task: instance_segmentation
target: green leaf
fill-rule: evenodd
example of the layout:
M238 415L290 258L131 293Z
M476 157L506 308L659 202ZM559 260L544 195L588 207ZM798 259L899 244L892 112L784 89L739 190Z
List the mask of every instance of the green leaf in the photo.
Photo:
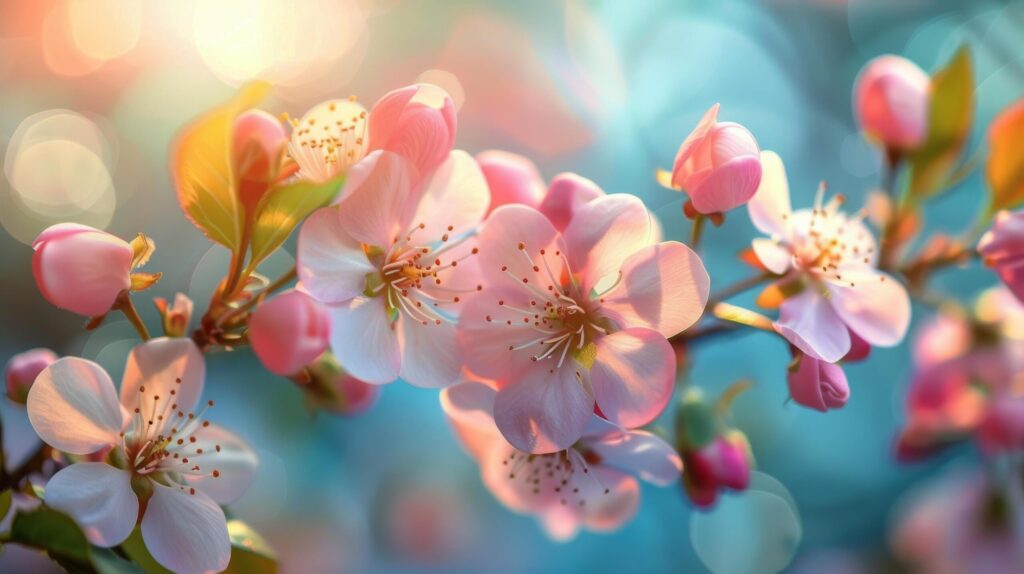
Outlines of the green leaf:
M936 194L947 188L948 179L958 164L971 131L975 102L973 64L969 49L964 45L956 54L949 63L932 77L932 92L928 123L928 131L924 144L910 156L911 173L908 200L920 201Z
M159 564L151 555L145 545L142 537L140 528L136 527L125 541L120 546L121 550L136 564L149 574L174 574Z
M123 558L108 548L100 548L93 546L90 551L93 566L98 574L144 574L149 572L149 571Z
M0 493L0 520L2 520L7 514L11 507L12 501L12 491L9 489Z
M697 450L711 442L717 434L718 426L718 421L713 407L704 401L701 392L694 390L689 390L684 396L676 414L677 447L687 450Z
M263 538L246 524L238 519L230 519L228 523L228 530L232 545L232 556L228 567L224 573L241 574L276 574L279 569L275 554Z
M65 514L45 507L41 507L34 510L16 513L11 528L11 541L20 544L45 550L52 558L79 565L87 568L90 563L90 548L85 536L75 522Z
M338 194L344 182L344 175L330 180L319 183L308 181L301 181L276 188L265 197L257 208L251 242L252 252L251 269L268 257L272 252L282 245L297 225L317 209L326 205Z

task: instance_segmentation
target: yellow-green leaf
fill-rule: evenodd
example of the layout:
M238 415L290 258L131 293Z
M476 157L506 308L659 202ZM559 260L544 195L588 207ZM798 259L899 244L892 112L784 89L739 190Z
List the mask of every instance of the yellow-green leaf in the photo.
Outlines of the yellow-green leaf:
M1012 209L1024 204L1024 97L1002 112L993 122L989 128L988 137L990 149L986 167L986 173L992 196L991 212L1006 209Z
M258 205L251 239L252 255L250 267L254 267L267 257L285 241L297 225L315 210L328 204L338 193L344 183L344 175L325 182L300 181L273 189Z
M175 144L171 165L178 200L187 217L210 239L233 251L237 250L241 241L243 214L236 194L234 177L231 170L230 153L231 132L235 118L261 101L269 90L269 84L258 82L245 85L233 99L212 110L185 128Z
M911 171L909 197L911 201L922 200L945 189L951 174L959 162L971 130L975 99L973 65L969 49L965 46L961 48L947 65L931 78L932 91L926 139L920 148L910 156Z

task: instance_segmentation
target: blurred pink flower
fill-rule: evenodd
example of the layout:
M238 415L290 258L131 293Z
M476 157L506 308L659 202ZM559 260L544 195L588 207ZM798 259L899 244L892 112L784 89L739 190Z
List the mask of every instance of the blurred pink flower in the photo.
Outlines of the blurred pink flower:
M850 390L845 374L839 365L827 362L799 352L795 367L791 367L787 376L787 380L791 397L798 404L824 412L829 410L842 408L849 398Z
M86 316L101 315L109 311L120 293L132 286L130 277L133 261L133 250L129 243L106 232L83 225L72 223L60 223L47 228L33 241L33 273L40 292L52 305Z
M421 175L425 174L439 166L447 157L454 144L457 123L455 106L451 98L442 88L429 84L416 84L392 91L382 97L371 109L368 127L369 151L382 150L396 153L409 159Z
M683 453L684 472L683 477L683 484L689 498L697 507L706 508L712 506L717 500L719 492L724 489L739 491L748 488L753 461L745 435L738 431L732 431L716 437L701 449Z
M288 149L289 154L299 167L298 177L318 182L327 181L343 173L365 157L369 148L366 136L367 124L367 111L354 98L325 101L315 106L299 119L291 121L292 128Z
M855 114L864 132L890 150L899 151L912 149L921 144L927 132L931 84L929 76L914 63L900 56L886 55L875 58L866 64L856 80L854 88L854 100Z
M454 325L463 296L479 288L474 242L469 240L486 212L489 200L486 181L472 156L457 150L419 185L415 184L415 168L408 159L387 151L375 151L349 172L349 195L336 207L324 208L314 213L302 226L299 237L297 269L303 290L330 307L332 328L331 347L343 367L359 379L373 383L388 383L400 377L417 386L441 387L455 382L464 364Z
M726 212L746 203L755 193L761 180L762 171L758 145L752 134L742 125L732 122L716 122L720 104L715 104L703 116L695 129L690 133L677 151L671 176L671 187L684 191L689 197L696 211L705 214Z
M660 486L668 485L678 479L683 464L670 445L655 435L644 431L622 429L591 413L579 441L561 451L538 455L523 452L506 443L497 427L493 415L499 393L483 383L465 382L441 391L441 403L458 436L479 465L484 483L499 501L514 511L537 516L550 536L557 540L569 540L582 528L595 531L609 531L619 528L632 518L639 506L639 486L636 477Z
M139 345L130 353L121 387L120 402L109 375L96 363L75 357L60 358L41 373L30 391L27 404L30 423L42 439L56 449L75 455L86 455L110 448L105 462L78 462L61 470L47 482L45 504L69 514L82 528L91 543L106 548L122 543L132 531L141 515L141 532L148 550L161 565L176 572L220 571L227 567L231 551L224 513L219 505L234 501L247 487L258 464L255 455L240 438L203 420L205 410L194 413L202 391L205 368L202 355L190 339L158 338Z
M239 115L234 122L231 145L232 165L232 172L236 180L238 196L241 203L248 212L252 214L260 199L265 195L277 177L288 136L280 120L261 110L250 110Z
M536 208L544 197L545 189L543 180L535 164L529 159L523 156L499 150L488 150L477 155L476 160L487 181L491 198L489 212L504 204L521 204Z
M1024 395L1005 396L995 399L980 423L978 430L978 441L983 450L990 455L999 454L1005 452L1019 452L1024 451Z
M266 368L273 373L283 376L292 376L318 357L328 348L331 330L327 309L319 302L301 291L289 290L260 305L252 315L249 324L249 338L254 352Z
M590 180L574 173L563 173L554 177L550 183L543 199L537 209L546 216L554 227L560 232L565 231L577 211L592 200L605 196L604 192L597 184Z
M517 449L528 452L554 452L567 448L580 437L597 403L605 418L628 428L648 423L662 411L672 394L676 359L667 338L687 328L701 316L708 297L709 278L701 260L691 249L678 242L651 243L650 217L642 202L632 195L605 195L581 207L561 234L542 213L521 205L502 206L491 215L479 235L480 263L485 289L469 297L457 328L470 371L496 381L499 388L495 413L498 428Z
M25 404L28 393L37 376L47 367L59 358L52 350L44 348L36 348L15 355L7 362L5 376L7 397L13 402Z
M993 269L1008 288L1019 299L1024 301L1024 212L1014 212L1002 211L996 216L994 225L981 239L978 246L978 250L984 259L985 264Z
M910 301L906 289L892 277L876 269L877 251L874 237L859 218L849 218L839 210L843 199L839 195L823 206L822 188L813 208L792 212L784 166L776 154L767 151L762 154L764 174L760 187L748 205L750 216L756 228L772 237L753 240L753 249L761 263L771 272L781 276L776 284L789 296L782 302L775 329L803 352L831 363L837 362L849 353L852 345L851 332L872 346L893 347L904 338L910 319Z

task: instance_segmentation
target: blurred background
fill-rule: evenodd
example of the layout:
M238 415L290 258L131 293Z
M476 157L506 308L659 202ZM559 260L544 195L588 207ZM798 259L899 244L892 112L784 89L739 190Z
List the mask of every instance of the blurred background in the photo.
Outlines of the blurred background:
M201 307L226 268L227 252L209 244L178 210L167 169L169 146L180 127L250 78L265 78L278 86L268 109L297 116L322 99L355 95L368 107L388 90L422 80L448 89L460 110L457 146L473 153L496 147L531 156L547 177L576 170L611 192L636 193L658 214L668 238L684 239L690 225L681 216L682 196L655 184L654 169L670 168L677 146L713 102L722 102L721 119L741 122L786 161L795 205L810 205L818 181L824 179L856 209L879 181L880 157L859 134L851 113L851 85L862 64L881 53L902 54L932 72L966 42L976 58L977 109L972 148L982 144L987 122L1024 90L1024 2L911 0L607 1L248 0L149 2L139 0L0 0L0 226L0 360L37 345L97 360L118 380L134 335L122 319L85 334L81 319L49 306L37 292L31 274L31 240L50 223L76 220L127 238L142 230L156 241L157 250L146 270L165 273L150 295L190 294ZM745 495L729 495L710 513L693 512L679 487L645 487L636 519L615 534L583 534L569 544L550 542L532 518L509 513L484 490L472 460L459 449L439 407L437 393L397 383L386 387L372 410L350 420L309 414L293 384L264 372L246 350L210 357L207 393L219 403L214 418L247 438L260 454L263 466L251 490L231 510L254 525L279 552L285 572L723 572L838 572L899 571L888 542L893 518L928 478L976 464L967 447L920 465L898 466L891 453L910 370L908 346L877 350L868 362L847 367L853 394L846 408L823 415L788 403L784 374L790 355L776 338L755 334L707 342L697 350L693 383L716 393L739 378L752 378L757 386L736 402L735 423L749 435L761 473ZM750 273L734 258L755 234L743 210L736 210L721 228L708 230L702 249L715 289ZM928 228L959 231L972 224L984 184L977 174L927 210ZM4 401L0 407L11 466L35 446L24 412ZM965 298L994 283L994 276L975 267L943 272L938 288ZM260 269L272 277L293 263L281 253ZM157 313L143 301L141 314L155 328ZM929 311L915 307L916 325Z

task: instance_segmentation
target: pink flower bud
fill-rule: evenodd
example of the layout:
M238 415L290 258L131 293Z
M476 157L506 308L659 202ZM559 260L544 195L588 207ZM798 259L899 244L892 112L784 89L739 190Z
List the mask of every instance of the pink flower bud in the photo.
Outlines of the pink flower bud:
M806 355L801 355L795 369L791 369L787 376L787 380L791 396L799 404L824 412L831 409L838 409L845 405L849 397L850 390L845 374L840 366Z
M6 389L8 398L15 402L25 404L29 390L40 372L58 359L57 355L51 350L43 348L36 348L13 356L8 362L6 368Z
M326 308L321 304L304 293L290 289L258 307L249 321L249 338L254 352L268 370L278 375L289 376L297 373L305 366L319 357L328 348L330 333L330 323Z
M95 316L108 312L120 293L131 286L130 276L133 258L133 250L129 243L108 233L83 225L71 223L62 223L47 228L34 240L33 271L40 292L53 305L84 316Z
M671 181L672 186L687 192L696 211L703 214L722 213L744 204L754 195L761 181L762 169L758 144L752 134L742 125L731 122L717 123L719 105L715 103L681 145L675 158Z
M339 415L352 416L358 415L368 410L376 401L379 395L380 385L368 383L347 374L330 352L326 352L308 367L310 378L307 384L300 386L307 394L307 401L310 405Z
M553 178L541 203L539 209L559 231L563 231L569 224L578 208L605 194L597 184L590 180L573 173L562 173Z
M239 198L244 206L253 207L268 189L276 176L288 137L283 125L277 118L261 110L251 110L241 114L235 119L232 138L232 161L238 187Z
M521 204L535 208L539 206L545 192L543 180L537 168L532 161L523 156L499 150L488 150L477 155L476 160L482 171L489 187L491 198L489 212L504 204Z
M397 153L412 161L423 175L432 170L444 161L453 147L456 131L456 111L452 99L442 88L429 84L417 84L395 90L383 96L370 111L368 124L369 140L369 151L381 149Z
M743 491L749 486L752 464L752 458L745 436L740 432L735 430L717 437L699 450L684 453L684 486L692 502L699 507L709 507L716 501L718 490L727 489Z
M182 337L186 334L192 315L194 306L193 302L189 297L182 293L177 293L172 304L168 305L167 301L160 297L154 297L154 303L161 316L165 335L169 337Z
M984 260L985 264L993 269L1004 283L1020 300L1024 302L1024 252L1024 212L1012 212L1002 211L996 216L994 225L980 240L978 249Z
M914 148L921 144L927 132L930 92L930 77L914 63L902 57L886 55L874 59L866 64L855 81L854 92L855 114L862 128L867 135L890 150L906 150Z
M1024 395L1014 397L998 397L993 403L978 429L977 437L982 448L987 454L995 454L1008 451L1019 451L1024 449Z

